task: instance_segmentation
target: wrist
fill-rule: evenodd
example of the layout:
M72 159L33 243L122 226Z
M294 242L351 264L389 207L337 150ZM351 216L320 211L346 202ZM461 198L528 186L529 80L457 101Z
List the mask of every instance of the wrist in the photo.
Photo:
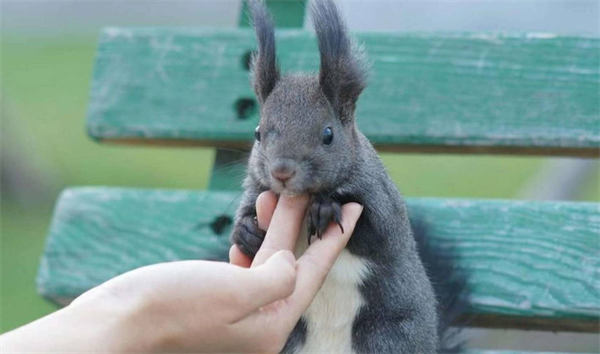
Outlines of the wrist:
M136 296L123 296L124 294L100 287L83 294L69 305L60 311L57 323L64 323L72 334L68 336L75 339L80 347L68 346L74 350L82 350L101 351L115 353L144 352L152 350L148 338L143 337L151 332L149 327L151 323L143 320L142 314L144 305Z
M179 326L171 324L167 319L171 318L171 310L165 307L154 293L150 294L143 286L136 291L127 292L115 291L104 291L103 299L96 298L88 304L94 307L92 316L104 322L98 330L107 341L110 348L109 352L121 353L144 352L166 352L170 348L177 347L177 340L180 336Z
M69 325L74 337L79 336L78 341L82 343L82 348L95 351L102 351L120 353L131 351L130 345L131 341L137 339L132 334L133 329L129 324L131 315L129 311L113 301L98 301L99 299L95 301L75 303L64 308L60 320Z

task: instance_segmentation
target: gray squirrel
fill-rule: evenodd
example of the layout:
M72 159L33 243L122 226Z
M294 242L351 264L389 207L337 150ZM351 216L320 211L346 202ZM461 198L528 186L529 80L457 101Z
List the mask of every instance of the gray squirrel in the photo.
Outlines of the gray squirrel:
M260 193L269 189L278 194L308 194L312 197L307 213L307 236L299 238L298 253L306 248L311 236L319 237L332 221L340 225L341 204L352 201L362 204L364 209L347 246L338 259L321 289L290 335L283 351L289 353L311 352L344 353L432 353L438 351L438 330L437 303L433 288L422 263L408 218L405 203L370 142L357 128L354 115L357 100L366 85L367 69L362 53L352 42L334 3L330 0L317 0L312 2L311 12L320 52L320 69L318 75L299 74L281 75L277 64L273 23L264 5L256 0L249 3L258 42L258 50L252 61L253 85L260 107L260 123L255 132L255 142L250 155L241 204L237 212L231 239L244 253L253 258L266 235L256 224L255 200Z

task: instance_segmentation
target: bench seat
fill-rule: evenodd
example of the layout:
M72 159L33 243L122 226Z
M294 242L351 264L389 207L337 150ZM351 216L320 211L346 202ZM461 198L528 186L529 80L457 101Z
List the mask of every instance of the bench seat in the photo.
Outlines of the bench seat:
M600 231L600 207L597 203L563 202L539 202L422 198L408 198L407 202L412 224L426 226L429 238L443 253L458 259L457 268L467 271L468 277L464 296L468 298L469 312L478 316L466 316L469 326L558 330L597 331L600 312L600 289L597 281L600 271L598 235ZM185 259L226 260L229 247L228 239L232 217L241 196L241 192L131 189L100 187L84 187L65 190L59 198L37 280L40 293L54 302L65 304L86 290L128 270L153 263Z

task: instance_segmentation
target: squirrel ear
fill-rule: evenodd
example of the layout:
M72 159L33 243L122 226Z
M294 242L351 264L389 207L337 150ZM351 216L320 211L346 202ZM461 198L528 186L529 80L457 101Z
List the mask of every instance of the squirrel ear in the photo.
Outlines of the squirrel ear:
M252 79L255 92L260 103L264 102L273 89L280 76L276 61L276 56L274 30L273 22L264 4L260 1L256 0L248 1L252 21L256 32L258 44L258 52L253 55L251 63Z
M320 65L319 82L323 92L343 122L349 121L353 119L356 101L366 85L367 72L363 52L354 47L347 34L347 30L332 0L314 0L312 4L311 11L313 22L317 37L320 54Z

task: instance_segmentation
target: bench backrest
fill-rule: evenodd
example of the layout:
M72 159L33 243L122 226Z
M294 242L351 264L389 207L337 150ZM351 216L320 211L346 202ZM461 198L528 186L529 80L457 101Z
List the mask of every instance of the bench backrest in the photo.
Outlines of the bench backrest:
M397 151L432 151L597 156L600 137L598 122L599 100L600 40L592 38L549 37L529 35L456 34L421 35L390 33L359 33L355 36L364 46L372 63L370 83L358 102L357 121L361 129L379 149ZM96 62L87 125L88 131L94 139L115 142L145 142L247 148L252 139L252 132L258 121L258 108L249 84L248 57L256 45L252 30L144 29L109 28L102 33ZM282 30L277 33L278 55L283 71L318 71L318 51L313 33L295 30Z

